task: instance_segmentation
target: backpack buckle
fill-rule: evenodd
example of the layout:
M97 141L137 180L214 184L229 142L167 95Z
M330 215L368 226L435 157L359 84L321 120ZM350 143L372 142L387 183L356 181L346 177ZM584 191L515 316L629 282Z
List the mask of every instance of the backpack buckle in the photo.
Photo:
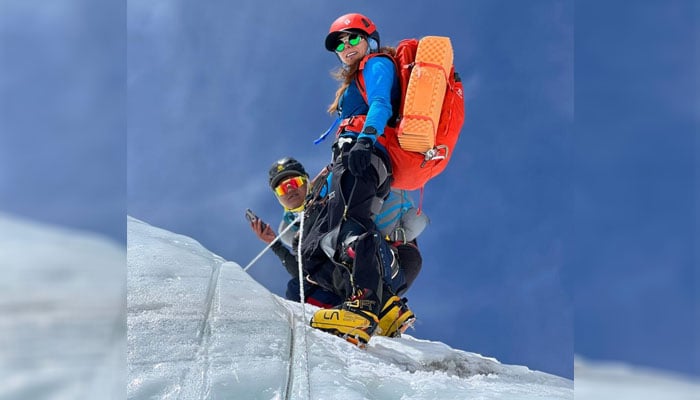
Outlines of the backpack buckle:
M366 117L365 115L356 115L344 119L340 122L336 135L339 135L345 131L352 132L357 134L361 132L363 128Z
M422 168L426 165L428 161L439 160L445 159L448 157L449 149L446 145L438 145L427 151L423 153L424 155L424 159L420 167Z

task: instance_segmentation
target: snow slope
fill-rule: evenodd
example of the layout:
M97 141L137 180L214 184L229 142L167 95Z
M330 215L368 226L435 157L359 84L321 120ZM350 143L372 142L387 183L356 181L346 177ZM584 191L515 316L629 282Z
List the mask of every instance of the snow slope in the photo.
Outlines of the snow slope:
M126 253L123 246L96 234L42 224L0 213L0 262L2 274L0 281L0 399L123 399L125 394L126 362L125 303L125 269Z
M125 255L123 247L94 234L31 222L0 213L0 258L3 272L0 289L0 399L124 399L125 389L130 399L283 399L484 399L573 398L573 382L518 366L501 365L497 360L450 348L444 344L417 339L420 330L400 339L374 338L365 352L338 339L305 327L313 307L307 306L305 318L301 305L278 298L250 279L235 263L229 263L200 246L196 241L129 218L128 291L128 376L125 372L124 273ZM687 377L622 364L604 363L576 358L576 400L699 399L700 384ZM253 268L278 268L270 265L257 265Z
M127 394L130 399L486 399L573 399L573 381L529 369L523 366L504 365L492 358L451 348L445 344L419 339L419 330L398 339L374 337L366 350L361 350L338 338L309 328L307 322L315 308L287 301L271 293L245 273L238 264L227 261L206 249L193 239L166 231L129 217L127 269L128 379ZM253 268L282 268L276 265L257 265Z
M700 383L694 381L690 378L671 373L618 363L587 360L577 356L575 363L575 391L577 400L700 400Z

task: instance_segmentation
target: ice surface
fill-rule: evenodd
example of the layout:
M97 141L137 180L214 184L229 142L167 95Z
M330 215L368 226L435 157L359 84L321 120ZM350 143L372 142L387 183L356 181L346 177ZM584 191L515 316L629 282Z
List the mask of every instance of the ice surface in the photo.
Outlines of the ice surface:
M420 330L398 339L375 337L364 351L340 339L308 327L307 322L315 308L279 298L254 281L238 265L213 254L191 238L168 232L129 217L128 222L128 257L121 246L97 235L39 224L0 214L0 257L4 279L0 280L0 399L122 399L125 393L132 399L573 399L574 381L531 370L524 366L505 365L492 358L452 348L442 343L420 339ZM576 365L576 399L616 400L677 399L684 400L699 399L700 385L689 378L622 364L595 362L578 358ZM128 309L124 303L124 266L127 262ZM128 335L123 327L126 313Z
M494 359L451 348L445 344L418 339L419 332L398 339L374 337L365 351L338 338L310 328L307 322L315 308L288 301L272 294L244 272L238 264L224 260L190 239L129 218L128 225L128 399L464 399L573 399L573 381L531 370L523 366L503 365Z

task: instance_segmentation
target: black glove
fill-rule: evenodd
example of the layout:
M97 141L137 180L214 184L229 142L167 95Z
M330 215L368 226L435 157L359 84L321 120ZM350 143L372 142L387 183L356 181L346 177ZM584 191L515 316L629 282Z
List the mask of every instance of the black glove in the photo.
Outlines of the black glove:
M350 150L348 154L348 166L351 173L356 177L362 176L365 170L366 170L370 163L373 145L374 145L371 139L367 137L360 137Z

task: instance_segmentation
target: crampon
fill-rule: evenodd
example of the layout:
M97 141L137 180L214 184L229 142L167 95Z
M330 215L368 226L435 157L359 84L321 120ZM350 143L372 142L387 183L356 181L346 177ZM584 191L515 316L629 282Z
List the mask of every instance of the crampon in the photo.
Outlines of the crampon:
M397 296L391 296L385 303L379 315L379 325L377 334L382 336L393 337L399 337L410 327L412 327L415 321L415 314L408 308L406 299L401 299Z

